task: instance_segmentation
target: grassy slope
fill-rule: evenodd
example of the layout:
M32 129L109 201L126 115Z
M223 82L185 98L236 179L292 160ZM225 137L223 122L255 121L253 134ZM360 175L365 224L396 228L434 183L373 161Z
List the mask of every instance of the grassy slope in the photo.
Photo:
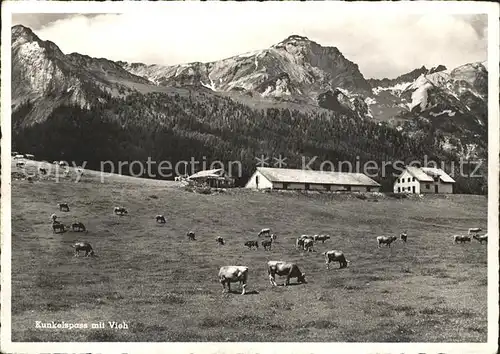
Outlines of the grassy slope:
M487 323L487 267L486 246L475 242L465 245L452 244L451 235L476 225L486 227L487 199L477 196L430 196L419 200L378 198L378 202L347 196L308 195L231 190L223 194L201 195L178 189L174 183L114 177L101 182L90 172L77 184L72 173L61 183L54 183L53 176L32 182L12 179L12 324L14 341L368 341L464 342L486 341ZM307 285L271 288L266 275L266 260L295 260L306 274ZM233 264L250 266L248 295L224 294L216 276L220 266ZM76 322L127 321L129 330L93 329L74 330L34 329L34 320ZM247 250L243 241L257 239L256 234L261 227L272 227L278 235L278 241L271 252ZM317 246L317 252L307 254L294 249L294 239L300 234L329 232L333 239ZM84 222L89 230L88 234L70 232L53 235L48 217L54 212L68 225L76 218ZM320 251L341 248L352 262L347 269L339 270L337 263L327 272ZM409 241L405 246L398 240L394 247L377 249L374 236L395 234L408 229ZM77 240L89 240L95 248L98 258L74 258L70 245ZM129 216L119 217L112 214L114 205L123 205L129 209ZM165 226L156 225L153 217L160 212L168 218ZM72 210L68 213L57 212L58 202L68 202ZM190 229L196 231L197 241L188 241L184 234ZM218 246L214 239L220 235L226 240L226 246Z

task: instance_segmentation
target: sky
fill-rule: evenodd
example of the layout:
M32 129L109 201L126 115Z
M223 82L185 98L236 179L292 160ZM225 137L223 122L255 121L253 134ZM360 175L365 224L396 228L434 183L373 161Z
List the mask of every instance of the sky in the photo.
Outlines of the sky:
M255 50L267 48L293 34L305 36L324 46L335 46L350 60L359 65L361 73L367 78L393 78L424 65L428 68L442 64L451 69L463 64L487 59L487 15L409 14L385 12L355 12L345 13L337 10L327 2L314 2L314 6L305 6L300 3L245 3L181 2L150 11L137 11L115 14L13 14L12 24L22 24L32 29L41 39L54 41L65 54L76 52L94 57L150 64L173 65L196 61L205 62L213 61Z

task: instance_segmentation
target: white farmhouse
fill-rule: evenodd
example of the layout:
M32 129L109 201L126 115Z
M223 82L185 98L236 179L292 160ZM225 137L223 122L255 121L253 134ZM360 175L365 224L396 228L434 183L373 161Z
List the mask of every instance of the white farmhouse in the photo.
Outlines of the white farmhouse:
M329 191L348 191L371 192L378 192L381 186L376 182L367 176L361 173L332 172L326 171L319 171L294 169L258 167L256 171L248 181L245 188L262 189L306 190Z
M453 193L453 188L455 181L445 172L442 169L436 168L407 166L396 180L393 189L394 193L414 193L418 194L431 193L440 193L449 194Z

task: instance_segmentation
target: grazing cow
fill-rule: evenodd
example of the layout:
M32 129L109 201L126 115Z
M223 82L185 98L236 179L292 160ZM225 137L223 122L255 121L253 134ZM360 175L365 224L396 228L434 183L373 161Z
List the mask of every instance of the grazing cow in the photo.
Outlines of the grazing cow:
M381 244L386 244L387 247L390 247L391 243L395 241L398 238L395 236L388 237L384 236L379 236L375 239L377 239L378 246L380 249Z
M305 239L303 242L303 250L308 252L315 251L314 248L314 240L310 239Z
M244 245L248 247L250 250L252 247L256 247L257 250L258 248L258 242L256 241L246 241Z
M469 235L473 233L476 234L481 231L483 230L480 228L469 228L468 232L468 236Z
M18 155L19 155L19 153L14 151L11 151L11 156L14 157Z
M275 234L271 234L271 236L270 236L272 241L275 241L277 239L277 235Z
M261 243L264 248L264 250L268 250L267 249L271 250L272 242L272 240L265 240L261 242Z
M325 252L323 254L325 257L325 261L327 269L329 269L329 263L338 261L340 265L340 268L344 268L347 267L347 263L350 263L350 261L346 260L344 253L341 251L336 250L333 250Z
M216 238L217 243L221 244L219 245L224 245L224 241L222 237L220 236Z
M470 236L460 235L454 235L453 237L454 243L456 243L461 242L459 243L471 242L471 238Z
M34 155L32 154L26 154L24 155L26 159L33 160L34 160Z
M306 283L305 277L305 273L302 273L299 268L295 263L286 262L282 261L270 261L267 263L268 269L268 275L271 285L277 286L275 279L276 275L282 276L286 276L286 280L283 286L289 285L290 281L290 278L297 278L297 283Z
M258 233L258 237L265 235L265 236L269 236L271 232L270 228L264 228Z
M404 242L406 243L407 241L407 233L406 231L400 234L400 239Z
M323 244L326 240L330 239L330 236L329 235L314 235L314 241L322 241Z
M77 242L71 246L74 248L75 248L75 257L79 256L79 252L81 251L85 251L85 257L94 256L96 256L92 247L90 243L86 242Z
M25 166L25 163L23 162L16 162L16 167L17 167L21 168Z
M52 223L53 232L56 233L62 233L66 231L64 225L56 221ZM56 232L56 230L58 230L61 232Z
M123 207L115 207L114 209L114 213L117 215L123 216L124 214L128 214L128 211Z
M156 215L156 222L158 223L162 223L162 224L166 223L166 220L164 216L162 215Z
M50 219L54 222L56 222L57 216L54 212L50 217Z
M190 230L187 234L188 238L191 240L195 240L195 233L191 231Z
M302 235L298 238L301 239L314 239L314 236L308 235ZM317 236L316 234L315 236Z
M47 169L45 168L40 167L39 170L40 174L46 175L47 173Z
M248 276L248 267L244 266L224 266L220 268L218 275L219 280L223 287L223 294L227 285L228 292L231 292L230 285L231 282L239 282L242 288L242 295L244 295L246 288Z
M304 246L304 241L307 239L314 239L314 236L306 235L301 235L296 241L296 248L300 248Z
M14 159L23 159L24 157L24 155L20 154L18 154L14 156Z
M58 161L53 161L53 164L58 164Z
M58 206L60 210L60 211L64 211L68 212L70 211L69 207L67 203L59 203Z
M482 244L484 242L488 243L488 235L486 234L484 235L480 235L482 236L476 235L471 236Z
M76 222L72 224L72 230L75 231L86 231L86 229L83 223L81 222Z

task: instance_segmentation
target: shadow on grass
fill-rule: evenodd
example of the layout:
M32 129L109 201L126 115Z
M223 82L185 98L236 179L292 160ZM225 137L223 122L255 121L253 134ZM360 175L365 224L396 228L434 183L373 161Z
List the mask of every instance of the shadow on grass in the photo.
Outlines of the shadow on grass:
M224 292L224 294L237 294L241 295L241 290L232 290ZM259 294L259 292L255 290L251 290L253 291L249 291L245 292L244 296L249 295L254 295Z
M86 336L87 341L92 342L117 342L121 340L115 331L110 329L99 329L97 330L91 330L93 331Z
M247 314L233 316L221 317L207 317L202 319L198 322L198 326L204 328L230 328L243 327L249 329L269 329L282 330L283 328L281 325L270 322L269 320L255 315Z
M324 320L316 320L310 321L301 326L303 327L301 328L306 328L325 329L331 329L338 328L338 324L332 321L322 319Z

